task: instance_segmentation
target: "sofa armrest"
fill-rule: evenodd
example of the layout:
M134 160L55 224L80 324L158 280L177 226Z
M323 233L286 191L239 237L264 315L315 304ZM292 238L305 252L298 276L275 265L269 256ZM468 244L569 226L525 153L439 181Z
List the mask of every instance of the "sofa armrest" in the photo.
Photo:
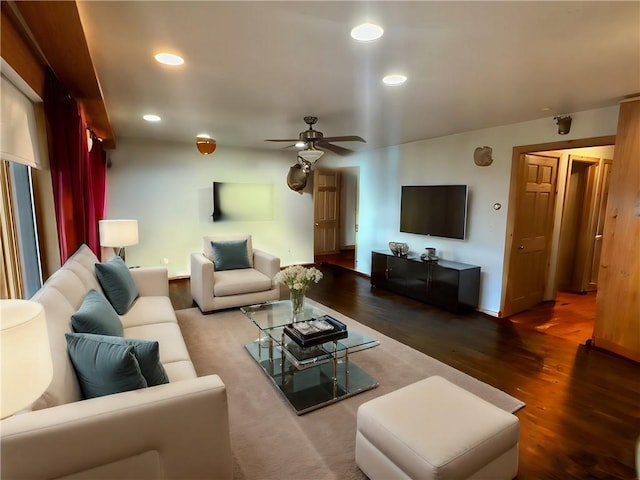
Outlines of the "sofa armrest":
M273 279L276 274L280 269L280 258L268 253L258 249L254 249L254 268L266 275L270 278Z
M143 389L81 401L9 417L1 422L1 457L3 478L20 479L24 478L35 479L56 478L71 475L75 478L160 478L165 479L232 478L232 458L230 442L227 397L225 386L216 374Z
M205 309L205 306L208 305L213 297L214 281L214 264L201 253L192 253L191 256L190 284L192 297L201 309Z
M138 290L140 296L169 296L168 271L166 267L138 267L129 269L131 273Z

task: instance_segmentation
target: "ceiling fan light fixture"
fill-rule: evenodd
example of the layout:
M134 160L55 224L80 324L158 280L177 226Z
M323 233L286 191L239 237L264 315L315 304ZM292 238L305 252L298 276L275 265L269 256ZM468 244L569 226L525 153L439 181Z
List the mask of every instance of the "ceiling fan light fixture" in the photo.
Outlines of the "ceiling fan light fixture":
M306 146L306 142L302 141L297 141L294 146L297 148L304 148Z
M163 52L155 55L154 57L159 63L170 66L179 66L184 64L184 59L177 55L169 53Z
M366 42L375 40L379 38L383 35L384 31L381 27L375 24L369 23L365 23L354 27L351 31L351 37L359 41Z
M306 163L313 165L318 159L322 157L324 153L322 150L312 149L302 150L302 151L298 152L298 156L302 158Z
M143 114L143 119L148 122L157 122L161 121L161 117L157 115L151 114L145 114L144 116Z
M384 77L383 76L382 82L387 85L391 86L395 86L400 85L406 82L407 78L405 75L399 74L391 74Z
M196 138L196 146L199 152L203 155L209 155L213 153L216 149L217 145L216 141L207 135L198 135Z

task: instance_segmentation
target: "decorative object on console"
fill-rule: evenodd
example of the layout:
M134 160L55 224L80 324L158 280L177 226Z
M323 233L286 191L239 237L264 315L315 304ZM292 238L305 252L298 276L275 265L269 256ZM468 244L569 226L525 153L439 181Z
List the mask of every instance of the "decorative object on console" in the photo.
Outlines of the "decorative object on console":
M319 270L314 267L307 268L300 265L295 265L286 268L278 272L274 278L275 282L284 284L289 288L290 294L290 299L292 307L292 317L294 321L299 320L304 310L304 299L306 292L313 283L317 283L322 279L323 275Z
M103 247L112 247L116 253L125 261L125 247L138 244L138 225L137 220L131 219L117 219L112 220L99 220L100 245Z
M563 135L568 134L570 131L572 121L572 117L569 115L564 116L560 115L553 118L558 126L558 134Z
M196 137L196 146L199 152L203 155L209 155L213 153L216 149L217 145L216 141L209 136L205 134L201 134Z
M488 146L482 147L477 147L474 152L474 161L476 165L481 166L487 166L491 165L493 161L492 154L492 148Z
M30 405L43 393L50 383L53 376L53 368L45 313L42 305L34 301L20 300L0 300L0 349L1 383L0 418L5 418Z
M407 243L401 242L389 242L389 247L394 256L400 256L408 256L407 255L409 251L409 247Z
M425 248L426 252L421 254L421 256L420 256L423 261L436 262L440 259L439 258L436 254L436 248L432 247L427 247Z

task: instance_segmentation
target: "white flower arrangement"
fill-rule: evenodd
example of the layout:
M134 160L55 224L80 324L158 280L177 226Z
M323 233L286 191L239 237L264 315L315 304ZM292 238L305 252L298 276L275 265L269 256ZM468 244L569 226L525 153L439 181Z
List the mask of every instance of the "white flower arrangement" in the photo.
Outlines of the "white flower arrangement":
M304 292L314 283L318 283L323 277L323 273L314 267L307 268L300 265L293 265L295 266L290 266L278 272L274 277L274 281L286 285L291 290Z

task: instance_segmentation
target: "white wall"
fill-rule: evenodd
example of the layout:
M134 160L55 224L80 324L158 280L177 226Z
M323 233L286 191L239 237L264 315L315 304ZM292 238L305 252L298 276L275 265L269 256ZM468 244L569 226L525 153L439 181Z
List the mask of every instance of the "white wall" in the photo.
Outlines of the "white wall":
M557 135L557 127L552 117L534 121L474 131L366 152L339 159L334 156L325 156L322 160L335 166L356 165L360 168L359 228L357 248L357 270L370 274L371 250L388 250L388 241L402 241L408 243L413 254L420 254L425 247L435 247L440 258L481 266L481 285L479 310L498 316L503 285L502 277L513 146L519 146L616 134L618 106L601 109L574 113L571 133L564 136ZM400 196L401 186L406 184L467 184L469 188L467 235L465 241L403 233L399 233ZM477 167L472 159L476 147L485 145L493 148L493 165L486 167ZM497 212L493 207L496 202L503 205Z
M395 146L343 157L327 154L322 159L323 167L359 166L359 209L357 245L357 270L370 274L371 250L388 250L388 241L403 241L409 244L413 253L420 254L426 246L435 247L441 258L482 266L479 310L494 315L499 314L512 153L514 146L527 145L616 134L618 106L574 113L571 133L561 137L552 118L486 129ZM162 258L168 258L170 276L189 275L188 255L193 251L200 251L203 235L221 232L251 232L256 246L279 255L283 265L312 262L313 258L313 205L308 190L302 196L286 188L286 174L294 159L287 152L225 148L221 145L211 157L200 156L192 144L155 144L119 137L117 149L110 154L113 165L108 174L107 218L138 218L141 244L127 248L127 263L131 265L159 265ZM458 240L399 233L400 189L403 184L443 184L447 183L467 184L469 188L467 239ZM259 183L273 182L275 186L275 214L273 222L211 222L212 181ZM479 168L473 161L474 148L486 145L493 147L493 165ZM497 202L503 205L497 212L492 205Z
M200 156L194 144L152 142L119 137L117 149L109 153L112 164L107 177L107 218L136 218L139 225L139 244L126 248L127 264L146 266L161 265L162 259L167 258L170 277L190 275L189 256L191 252L202 251L203 236L228 233L252 233L254 246L279 256L283 265L313 262L313 221L312 196L308 190L302 195L292 191L285 185L288 168L296 161L290 152L226 148L220 145L212 156ZM244 183L274 183L274 216L272 221L213 222L211 217L212 209L212 185L213 181Z

